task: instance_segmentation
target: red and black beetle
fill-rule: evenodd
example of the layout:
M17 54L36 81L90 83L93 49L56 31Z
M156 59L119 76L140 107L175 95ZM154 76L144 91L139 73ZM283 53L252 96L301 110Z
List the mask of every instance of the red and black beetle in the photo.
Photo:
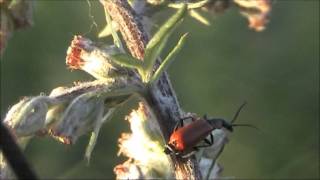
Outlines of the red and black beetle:
M245 103L240 106L231 122L227 122L226 120L220 118L216 118L208 119L206 115L202 118L196 118L192 116L185 117L180 119L180 120L176 125L173 132L170 137L169 142L165 146L164 152L167 154L171 154L182 157L186 157L190 152L197 151L199 148L212 146L214 142L213 136L211 132L216 129L224 128L231 132L233 131L233 126L246 126L255 127L251 125L243 124L233 124L240 112L246 103ZM192 122L184 126L184 120L188 119L191 118ZM202 141L204 141L205 145L197 145ZM210 135L210 139L206 138Z

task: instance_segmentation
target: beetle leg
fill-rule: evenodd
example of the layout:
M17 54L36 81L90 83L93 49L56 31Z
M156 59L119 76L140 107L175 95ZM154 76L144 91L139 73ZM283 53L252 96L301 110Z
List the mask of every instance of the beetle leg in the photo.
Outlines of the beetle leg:
M192 121L198 120L197 119L195 115L190 115L186 116L179 119L183 119L183 120L191 118Z
M202 148L203 148L211 146L212 145L207 144L205 145L200 145L193 147L195 148L199 148L197 149Z
M193 122L197 120L194 116L190 116L190 117L192 121Z
M197 152L195 151L193 151L187 154L180 157L184 158L187 158L191 156Z
M203 145L199 145L194 147L195 148L202 148L212 146L214 143L213 135L211 133L210 136L210 140L206 139L204 139L204 142L207 144Z
M195 118L192 116L185 116L187 117L183 117L178 120L182 121L181 120L183 121L190 118L193 120Z
M184 125L184 120L187 120L185 119L181 119L179 120L180 122L180 127L183 127Z
M179 128L179 124L181 128L183 125L183 120L185 119L180 119L176 124L174 128L174 132Z
M210 132L210 140L206 139L204 139L204 142L207 144L203 145L199 145L194 147L194 149L202 148L212 146L214 143L214 139L212 134Z
M210 135L210 140L206 139L203 140L210 146L214 144L214 138L211 132Z
M212 145L210 141L211 140L205 139L204 138L204 143L205 141L206 145L210 145L208 146Z
M178 122L176 124L174 128L174 132L175 131L180 127L183 127L184 125L184 120L191 118L192 118L192 120L193 122L194 120L193 121L194 118L191 116L185 116L187 117L180 118Z

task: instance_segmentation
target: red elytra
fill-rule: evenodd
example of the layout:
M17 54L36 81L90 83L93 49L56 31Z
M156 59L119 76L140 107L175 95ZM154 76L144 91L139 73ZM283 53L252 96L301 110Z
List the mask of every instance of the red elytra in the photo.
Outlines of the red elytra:
M201 141L207 137L213 129L213 127L209 124L207 120L201 119L199 119L185 126L178 129L171 134L170 139L168 144L174 145L172 146L178 151L186 151L195 146Z

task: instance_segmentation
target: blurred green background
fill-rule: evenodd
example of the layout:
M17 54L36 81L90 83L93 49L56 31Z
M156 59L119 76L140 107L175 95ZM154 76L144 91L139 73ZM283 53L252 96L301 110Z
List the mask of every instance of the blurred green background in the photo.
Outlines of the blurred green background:
M238 122L254 124L260 128L260 132L247 128L237 128L219 160L224 168L223 175L244 178L319 178L319 1L315 0L305 1L301 0L291 1L278 0L274 5L269 25L263 33L257 33L248 29L246 19L239 15L238 9L233 8L221 15L211 18L212 26L205 27L189 17L173 36L171 46L183 32L190 32L190 38L178 58L169 69L169 73L182 107L187 111L218 117L230 118L242 102L247 101L248 105L239 117ZM103 9L97 1L91 3L91 8L86 1L37 1L34 14L34 27L14 33L1 60L1 120L5 115L6 111L23 96L37 95L41 92L49 94L54 87L67 85L71 86L74 81L94 79L81 71L69 71L65 65L65 54L73 35L81 34L96 40L97 28L90 29L91 22L90 11L98 25L98 30L102 29L105 23ZM120 109L111 121L105 124L102 130L89 168L83 159L88 136L84 136L73 147L66 147L49 138L35 138L26 150L26 155L42 178L56 177L67 178L114 178L113 167L126 159L117 155L117 140L121 132L129 132L128 124L123 120L129 109ZM99 41L110 42L110 39L100 39Z

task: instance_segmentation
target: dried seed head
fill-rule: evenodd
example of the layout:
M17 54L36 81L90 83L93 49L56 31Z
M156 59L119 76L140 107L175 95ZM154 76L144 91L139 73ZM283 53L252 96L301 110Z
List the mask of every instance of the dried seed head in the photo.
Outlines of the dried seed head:
M45 118L48 108L50 101L49 97L44 96L40 96L32 99L30 98L26 98L11 108L11 109L8 113L4 121L7 125L13 129L14 129L16 136L20 137L21 136L28 136L33 134L41 129L45 127Z
M144 170L145 172L145 168L139 167L138 165L134 164L132 160L130 159L128 160L122 164L118 165L114 168L114 172L117 176L117 179L144 179L148 177L144 176L145 175Z
M94 43L90 40L82 37L83 36L77 35L73 37L73 39L67 51L66 64L72 69L80 69L80 67L84 64L84 60L82 59L81 58L81 52L84 50L92 50L92 48L90 48L93 44Z
M71 143L72 143L70 138L69 137L65 137L56 133L53 129L49 129L48 134L55 139L60 142L66 145L71 145Z
M0 7L1 5L0 14L1 23L0 30L0 55L3 53L6 46L8 40L11 36L14 30L22 29L28 27L32 26L33 22L33 17L32 17L34 1L18 0L10 1L12 0L0 0Z
M74 36L70 46L67 51L66 63L70 69L80 69L85 71L93 76L98 79L107 79L122 75L127 75L128 73L127 69L126 69L114 64L111 59L111 55L115 54L120 53L120 50L114 46L98 47L90 40L81 36Z
M6 116L3 122L8 126L12 128L14 127L17 122L15 121L17 121L16 117L27 102L30 101L31 98L29 97L25 97L16 104L11 107Z
M127 169L128 173L133 173L132 175L126 174L124 175L129 175L131 177L136 177L136 171L133 171L131 165L135 165L141 167L146 167L143 169L143 173L146 177L146 174L153 174L154 171L158 172L158 175L154 176L150 176L149 178L159 176L159 172L161 177L167 177L171 175L170 164L167 156L163 152L163 143L159 143L162 141L159 128L156 124L151 123L156 122L153 118L154 118L151 113L143 103L139 103L139 109L132 111L128 118L132 132L132 134L123 133L120 139L119 138L120 148L119 153L121 153L133 160L130 165L126 164L130 162L126 162L116 167L128 167ZM117 177L121 179L124 176L118 168Z
M49 109L46 115L46 118L45 123L48 129L49 129L55 125L56 124L60 122L62 116L64 111L66 108L66 104L59 104L54 106Z
M266 28L265 27L269 20L269 15L271 11L271 0L234 0L235 3L239 6L241 10L241 14L248 18L249 23L249 27L257 31L262 31Z
M6 46L7 42L11 36L14 29L14 25L13 21L10 17L9 13L3 10L1 10L0 14L1 20L0 37L0 54L2 54L3 53Z
M78 137L92 130L96 122L98 116L103 110L103 100L99 99L96 92L90 92L85 94L81 95L71 102L65 111L61 119L61 121L57 126L57 127L52 129L51 134L57 139L62 142L66 144L74 144Z

